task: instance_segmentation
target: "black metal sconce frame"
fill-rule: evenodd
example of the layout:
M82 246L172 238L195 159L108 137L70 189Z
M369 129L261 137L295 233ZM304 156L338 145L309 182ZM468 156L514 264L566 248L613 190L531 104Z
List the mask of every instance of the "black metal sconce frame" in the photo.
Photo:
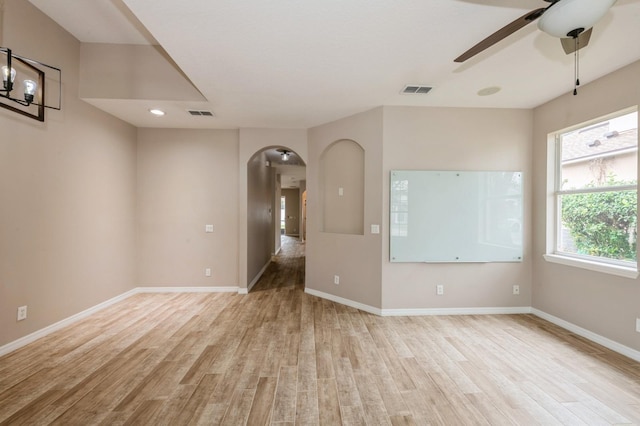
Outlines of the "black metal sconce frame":
M6 65L10 71L14 63L17 63L24 67L37 76L37 87L33 102L29 102L13 97L11 93L14 90L11 83L6 87L0 89L0 107L4 108L33 119L43 122L45 121L45 108L61 110L61 98L62 94L61 69L31 59L14 54L9 48L0 47L0 55L4 54L6 57L6 63L0 65ZM58 106L46 105L45 98L45 73L44 68L57 73L58 89ZM6 101L8 101L21 105L20 108Z

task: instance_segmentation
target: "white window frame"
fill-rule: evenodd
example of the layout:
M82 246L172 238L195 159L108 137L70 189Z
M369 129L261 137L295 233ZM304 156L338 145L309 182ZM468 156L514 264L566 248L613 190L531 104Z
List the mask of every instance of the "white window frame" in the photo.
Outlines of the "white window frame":
M638 113L638 107L635 106L565 129L549 134L547 138L547 189L546 240L546 252L543 258L549 262L635 279L639 276L638 263L636 259L636 264L597 257L566 253L557 251L558 234L561 220L561 214L558 201L560 196L565 194L591 192L583 190L578 191L566 190L561 190L560 185L561 172L560 153L559 135L565 133L613 118L634 112ZM637 185L616 187L616 190L637 189ZM640 174L640 166L635 173ZM602 191L600 189L594 189L592 192Z

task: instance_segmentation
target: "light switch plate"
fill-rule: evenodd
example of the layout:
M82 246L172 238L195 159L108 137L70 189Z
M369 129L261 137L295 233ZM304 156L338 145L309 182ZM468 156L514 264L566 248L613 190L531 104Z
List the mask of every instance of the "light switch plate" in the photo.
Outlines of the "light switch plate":
M371 224L371 234L379 234L380 232L380 225L376 224Z
M213 226L212 224L209 224L205 225L205 232L210 233L214 232L213 231Z

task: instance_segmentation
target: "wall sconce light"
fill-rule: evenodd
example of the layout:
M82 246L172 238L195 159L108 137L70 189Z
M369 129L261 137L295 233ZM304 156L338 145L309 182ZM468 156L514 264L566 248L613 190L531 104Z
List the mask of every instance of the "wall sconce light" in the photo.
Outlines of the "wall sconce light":
M8 48L0 47L0 73L3 83L0 89L0 107L4 108L36 120L43 122L45 118L44 113L45 108L61 110L61 70L32 59L26 58L15 54ZM54 106L45 104L45 73L44 68L57 73L58 89L58 105ZM18 75L22 81L22 89L19 93L15 82Z

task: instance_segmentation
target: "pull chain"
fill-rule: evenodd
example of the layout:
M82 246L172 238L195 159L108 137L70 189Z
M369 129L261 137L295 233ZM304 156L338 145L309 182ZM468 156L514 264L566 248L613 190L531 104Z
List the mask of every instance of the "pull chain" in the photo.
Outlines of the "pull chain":
M573 94L574 96L577 95L577 88L580 84L579 77L579 41L578 36L577 34L574 38L575 47L574 56L574 74L575 82Z

